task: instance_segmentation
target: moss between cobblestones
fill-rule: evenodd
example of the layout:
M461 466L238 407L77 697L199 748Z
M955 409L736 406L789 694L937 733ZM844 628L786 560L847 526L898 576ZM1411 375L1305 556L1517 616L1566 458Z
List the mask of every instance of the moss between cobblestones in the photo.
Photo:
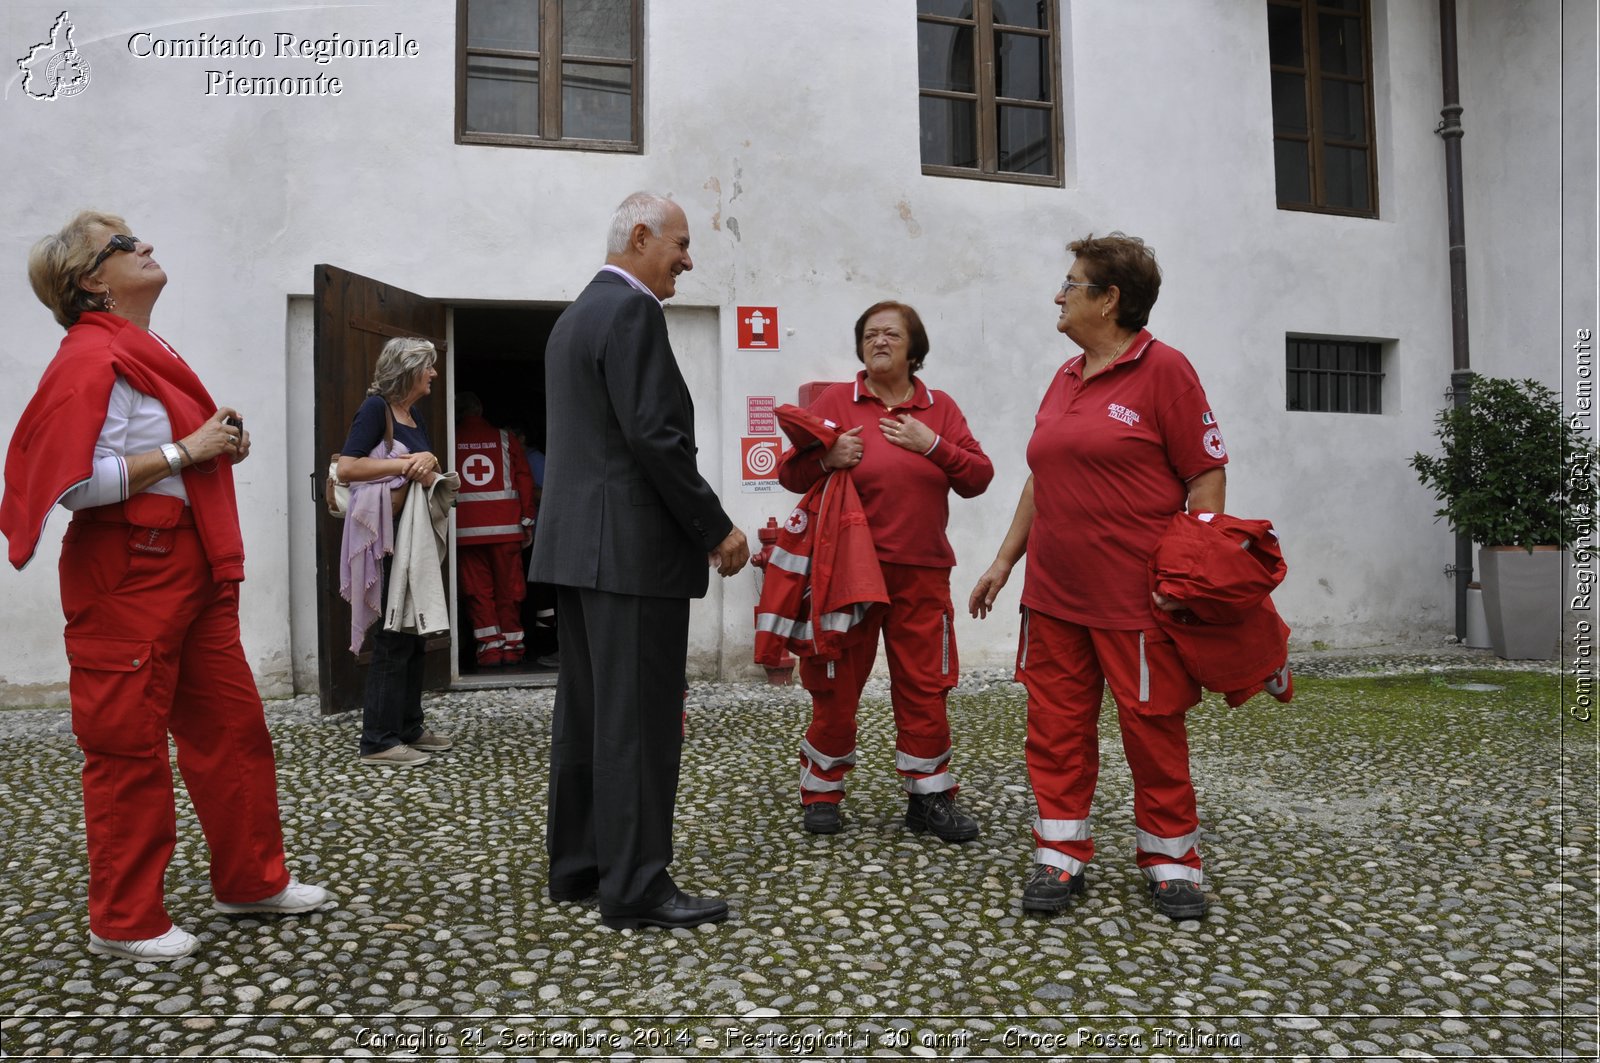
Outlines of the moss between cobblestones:
M905 831L884 688L871 685L841 835L821 839L800 830L795 746L809 713L801 690L705 686L691 692L675 872L684 887L731 897L736 920L687 932L609 932L591 907L544 900L543 842L548 692L455 693L430 702L430 723L456 734L458 750L410 772L375 771L357 764L350 719L320 720L309 701L269 709L279 753L285 827L296 872L336 890L339 910L273 922L211 915L203 843L186 803L168 886L171 911L203 940L198 956L163 968L87 956L76 754L59 711L2 714L0 792L11 819L0 981L0 1046L8 1055L365 1054L839 1058L887 1055L1270 1054L1585 1054L1595 1047L1595 734L1563 725L1557 675L1492 669L1360 678L1300 678L1292 706L1261 699L1234 710L1211 698L1189 718L1213 916L1176 925L1153 914L1132 860L1131 788L1110 709L1101 719L1103 757L1089 893L1066 915L1041 921L1019 912L1033 807L1022 758L1025 697L1001 675L972 676L950 701L961 799L985 828L977 842L954 847ZM790 1038L831 1032L840 1042L797 1053Z

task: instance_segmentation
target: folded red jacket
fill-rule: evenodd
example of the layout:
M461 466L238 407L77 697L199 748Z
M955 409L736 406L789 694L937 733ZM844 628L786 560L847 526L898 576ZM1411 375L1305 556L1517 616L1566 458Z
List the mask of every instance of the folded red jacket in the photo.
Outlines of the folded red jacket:
M1229 705L1237 706L1264 689L1283 702L1292 698L1292 679L1287 665L1289 629L1273 606L1269 595L1283 580L1288 570L1270 521L1239 519L1222 514L1179 514L1175 515L1159 541L1149 563L1151 590L1186 606L1172 613L1151 607L1158 624L1171 635L1186 669L1204 688L1224 694Z

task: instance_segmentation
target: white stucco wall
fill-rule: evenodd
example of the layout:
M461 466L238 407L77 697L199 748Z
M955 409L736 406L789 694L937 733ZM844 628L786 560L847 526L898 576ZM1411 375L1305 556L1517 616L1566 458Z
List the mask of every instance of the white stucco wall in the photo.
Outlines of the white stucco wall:
M153 325L193 362L217 398L247 412L255 452L239 473L249 574L243 602L246 651L267 693L286 692L314 672L314 605L305 598L311 550L308 317L313 264L326 261L443 301L568 301L598 265L609 209L634 188L668 190L688 210L696 269L681 280L672 325L699 408L702 464L747 534L789 507L776 496L740 494L738 448L748 394L792 400L800 383L852 374L849 328L862 307L890 295L918 306L933 339L925 379L957 398L999 472L987 496L951 504L958 603L995 552L1025 475L1022 456L1040 393L1069 350L1052 328L1068 238L1115 227L1146 237L1158 251L1167 277L1151 328L1195 361L1229 442L1231 511L1274 519L1284 537L1292 575L1275 599L1301 641L1351 645L1445 634L1451 622L1450 539L1404 460L1425 447L1451 364L1435 5L1373 0L1381 218L1369 221L1275 209L1265 20L1259 5L1227 0L1075 0L1062 6L1067 187L1058 189L922 176L918 161L915 3L826 0L791 6L732 0L659 0L647 6L645 153L626 156L454 144L455 4L399 2L230 15L216 0L98 1L70 8L94 80L80 97L45 102L24 98L15 75L0 83L0 141L13 163L0 209L0 311L12 331L1 357L0 428L7 436L61 333L21 280L27 247L84 205L122 212L172 275ZM1543 127L1559 118L1562 11L1556 4L1518 4L1518 33L1497 33L1491 0L1463 3L1475 356L1488 368L1534 312L1559 317L1560 256L1507 249L1554 246L1561 213L1537 196L1559 202L1561 158ZM54 568L63 515L56 514L29 569L1 577L0 703L60 699L65 692ZM1392 344L1382 416L1289 413L1283 409L1283 339L1287 331L1374 337ZM125 43L139 29L162 36L295 34L415 37L422 55L408 60L135 59ZM747 670L753 576L720 585L694 612L693 654L702 669ZM258 75L333 73L345 81L339 98L205 97L206 68ZM990 620L958 625L968 665L1011 660L1020 572ZM0 52L13 59L46 34L60 6L15 0L0 8ZM784 334L777 354L735 352L735 305L779 304ZM1568 64L1593 57L1593 37Z

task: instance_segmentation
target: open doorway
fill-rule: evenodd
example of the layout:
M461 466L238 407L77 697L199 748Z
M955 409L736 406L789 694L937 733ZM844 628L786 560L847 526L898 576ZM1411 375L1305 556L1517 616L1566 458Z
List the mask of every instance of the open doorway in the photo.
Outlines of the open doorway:
M546 437L544 356L549 335L564 305L453 306L452 359L454 393L472 392L482 401L484 417L494 426L522 435L537 483L541 483ZM554 622L555 594L549 585L528 584L520 613L525 635L525 653L519 663L480 665L472 624L464 599L457 602L456 645L461 686L520 685L553 681L559 657ZM529 551L523 550L521 572L525 577Z

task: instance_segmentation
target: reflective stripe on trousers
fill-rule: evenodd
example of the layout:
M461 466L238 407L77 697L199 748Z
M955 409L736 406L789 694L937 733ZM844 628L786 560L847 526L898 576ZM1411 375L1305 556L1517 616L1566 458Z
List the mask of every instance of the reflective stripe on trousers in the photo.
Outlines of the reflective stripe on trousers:
M938 758L918 758L897 749L895 756L895 767L902 775L903 790L909 794L927 794L940 793L953 789L956 785L950 773L944 769L952 755L952 749L948 748Z
M835 792L844 790L843 774L856 764L856 752L853 750L846 754L835 757L821 753L808 741L803 739L800 745L801 763L800 787L803 792ZM825 778L817 772L835 774L835 778Z

